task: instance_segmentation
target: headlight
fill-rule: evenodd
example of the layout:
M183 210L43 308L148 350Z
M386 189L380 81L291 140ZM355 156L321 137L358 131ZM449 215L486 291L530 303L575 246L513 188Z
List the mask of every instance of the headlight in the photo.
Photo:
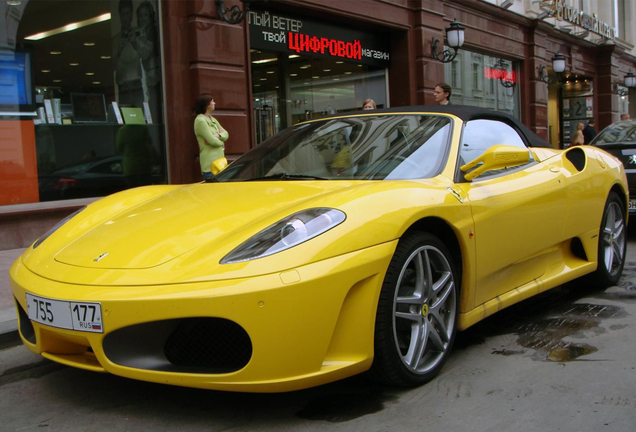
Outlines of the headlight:
M72 218L86 208L86 205L65 218L59 222L48 231L41 237L35 241L33 245L33 249L37 248L41 243L45 240L58 229Z
M342 211L329 208L315 208L302 211L289 216L260 232L225 256L219 263L223 264L238 263L268 256L293 247L319 235L342 223L347 217Z

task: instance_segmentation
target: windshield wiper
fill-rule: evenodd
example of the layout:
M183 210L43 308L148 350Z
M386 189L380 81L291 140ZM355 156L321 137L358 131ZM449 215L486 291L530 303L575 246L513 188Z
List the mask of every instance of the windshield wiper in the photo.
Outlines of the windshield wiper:
M315 176L309 175L295 174L281 173L270 175L259 177L257 177L245 180L245 181L282 180L327 180L326 178Z

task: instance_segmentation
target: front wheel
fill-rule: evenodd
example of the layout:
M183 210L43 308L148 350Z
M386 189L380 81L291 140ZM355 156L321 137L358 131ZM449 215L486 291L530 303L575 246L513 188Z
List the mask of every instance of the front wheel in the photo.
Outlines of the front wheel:
M599 235L598 256L598 265L597 269L591 276L594 282L602 288L606 288L617 284L622 274L626 255L626 237L625 214L623 203L615 192L611 192L608 197L605 207Z
M448 356L454 342L458 312L458 277L452 257L443 243L431 233L419 232L407 236L400 241L388 269L381 291L376 318L375 341L375 355L371 374L382 381L393 385L408 386L419 385L431 380L440 371Z

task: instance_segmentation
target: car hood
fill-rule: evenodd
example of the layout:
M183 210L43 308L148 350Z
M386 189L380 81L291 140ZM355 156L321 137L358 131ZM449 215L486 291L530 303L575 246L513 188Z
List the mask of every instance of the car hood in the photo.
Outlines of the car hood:
M447 191L448 179L430 179L414 181L285 181L199 184L183 186L157 186L125 191L95 202L60 228L35 249L29 247L21 261L31 272L55 281L86 285L151 285L237 279L279 272L394 240L407 227L430 212L439 213L440 204L461 206L469 218L469 208L463 205ZM288 216L301 210L318 207L338 208L346 214L347 221L309 241L274 255L240 263L219 264L223 257L259 232Z
M286 214L284 210L301 202L350 185L337 182L313 182L309 184L302 182L293 182L225 183L199 184L181 188L159 196L154 199L118 213L97 224L67 245L55 255L55 260L62 263L83 267L122 269L140 269L158 266L203 245L213 245L223 238L235 235L239 231L281 212Z

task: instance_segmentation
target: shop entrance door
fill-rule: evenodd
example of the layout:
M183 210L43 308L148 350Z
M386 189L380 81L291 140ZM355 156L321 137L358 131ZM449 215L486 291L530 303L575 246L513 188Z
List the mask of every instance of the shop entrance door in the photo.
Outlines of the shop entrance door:
M275 133L274 126L274 111L272 106L265 106L261 107L254 107L254 118L255 136L258 144L259 143L271 137Z
M568 148L571 144L575 133L579 124L586 125L588 121L592 120L594 116L593 78L589 77L574 75L569 75L562 83L560 89L561 94L560 103L560 140L563 148Z

